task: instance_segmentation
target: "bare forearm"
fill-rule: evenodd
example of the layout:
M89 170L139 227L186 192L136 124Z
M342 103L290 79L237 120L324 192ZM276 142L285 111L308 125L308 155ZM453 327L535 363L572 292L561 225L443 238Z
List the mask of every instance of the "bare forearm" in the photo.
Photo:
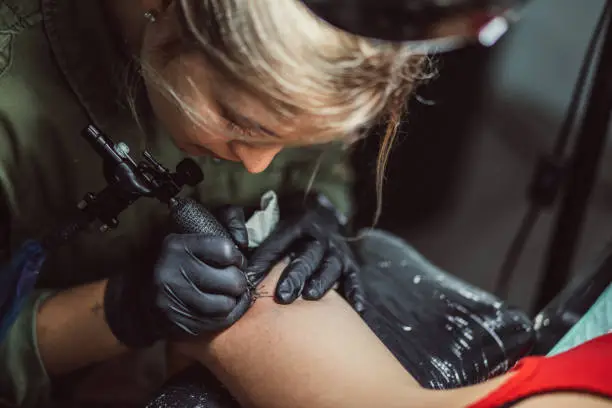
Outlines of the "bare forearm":
M49 374L56 375L67 373L95 362L103 361L121 353L126 350L113 335L105 321L104 316L103 303L106 281L103 281L74 288L61 292L49 299L40 307L37 317L37 337L41 357Z

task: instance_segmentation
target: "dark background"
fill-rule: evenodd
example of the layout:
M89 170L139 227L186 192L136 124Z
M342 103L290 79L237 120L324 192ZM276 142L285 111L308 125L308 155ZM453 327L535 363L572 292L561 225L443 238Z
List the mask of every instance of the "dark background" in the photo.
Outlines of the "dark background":
M383 217L378 227L398 233L434 263L451 273L488 290L492 290L505 253L526 209L526 191L538 154L550 150L560 127L588 41L603 5L603 0L533 0L524 11L523 19L492 49L474 47L437 57L438 78L417 92L428 104L412 101L409 114L391 156L385 188ZM575 266L576 277L594 260L612 235L612 144L606 150L599 181L595 189ZM542 217L526 247L512 282L510 303L530 309L539 283L553 215L549 213ZM375 204L374 187L375 151L379 141L372 137L357 147L355 162L361 181L356 193L361 206L357 221L363 226L370 226Z

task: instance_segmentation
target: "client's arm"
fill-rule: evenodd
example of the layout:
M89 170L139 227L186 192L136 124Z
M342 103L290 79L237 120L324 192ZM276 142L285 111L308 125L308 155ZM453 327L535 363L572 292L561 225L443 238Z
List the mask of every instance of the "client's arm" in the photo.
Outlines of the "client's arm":
M228 388L231 393L245 407L268 408L368 408L375 407L396 408L453 408L466 407L483 398L506 381L509 375L499 377L478 385L449 391L432 391L421 388L360 318L338 294L332 291L318 302L299 300L288 306L277 305L272 298L262 297L234 326L217 336L194 343L177 345L178 351L206 365ZM611 407L610 403L592 396L573 394L552 394L531 398L519 404L516 408L541 408L579 406L583 408ZM280 271L280 266L268 276L260 288L261 292L273 294Z

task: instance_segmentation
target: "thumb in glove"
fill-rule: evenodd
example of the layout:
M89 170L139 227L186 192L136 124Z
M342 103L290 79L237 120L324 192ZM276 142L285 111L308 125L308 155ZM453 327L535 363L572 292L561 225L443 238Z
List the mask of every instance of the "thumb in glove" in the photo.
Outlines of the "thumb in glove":
M221 207L214 212L217 219L227 230L241 252L246 253L248 250L248 234L246 224L244 211L242 207L229 205Z

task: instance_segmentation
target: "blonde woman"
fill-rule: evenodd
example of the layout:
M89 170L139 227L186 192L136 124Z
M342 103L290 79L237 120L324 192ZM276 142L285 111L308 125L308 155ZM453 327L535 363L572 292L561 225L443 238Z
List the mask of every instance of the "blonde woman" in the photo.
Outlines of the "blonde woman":
M0 140L1 242L8 258L10 249L58 224L85 192L104 186L100 160L77 135L89 122L135 149L146 148L168 166L178 162L185 155L197 156L206 178L191 194L211 208L227 204L254 206L265 191L276 190L289 214L288 223L270 238L269 252L255 261L260 273L282 256L292 251L296 258L276 289L277 302L290 303L299 297L318 300L338 281L353 308L361 310L363 296L353 255L339 234L351 213L350 174L343 151L379 119L390 119L388 131L382 140L378 169L380 182L400 110L421 75L422 58L405 45L369 41L340 31L315 18L298 0L4 0L0 2ZM186 235L164 236L165 210L144 200L122 214L120 228L107 234L89 232L47 259L37 287L0 346L0 396L17 406L35 406L47 403L60 392L63 377L87 366L87 374L129 356L133 364L114 367L108 377L133 392L164 380L162 354L150 347L159 342L215 332L235 323L252 303L244 271L246 260L234 243L220 238ZM220 214L241 248L246 244L242 212L232 208ZM95 377L97 388L109 398L118 397L111 385ZM291 195L315 197L308 206L291 206ZM72 377L66 398L74 394L74 379L85 380L85 370ZM155 358L141 364L147 353Z

